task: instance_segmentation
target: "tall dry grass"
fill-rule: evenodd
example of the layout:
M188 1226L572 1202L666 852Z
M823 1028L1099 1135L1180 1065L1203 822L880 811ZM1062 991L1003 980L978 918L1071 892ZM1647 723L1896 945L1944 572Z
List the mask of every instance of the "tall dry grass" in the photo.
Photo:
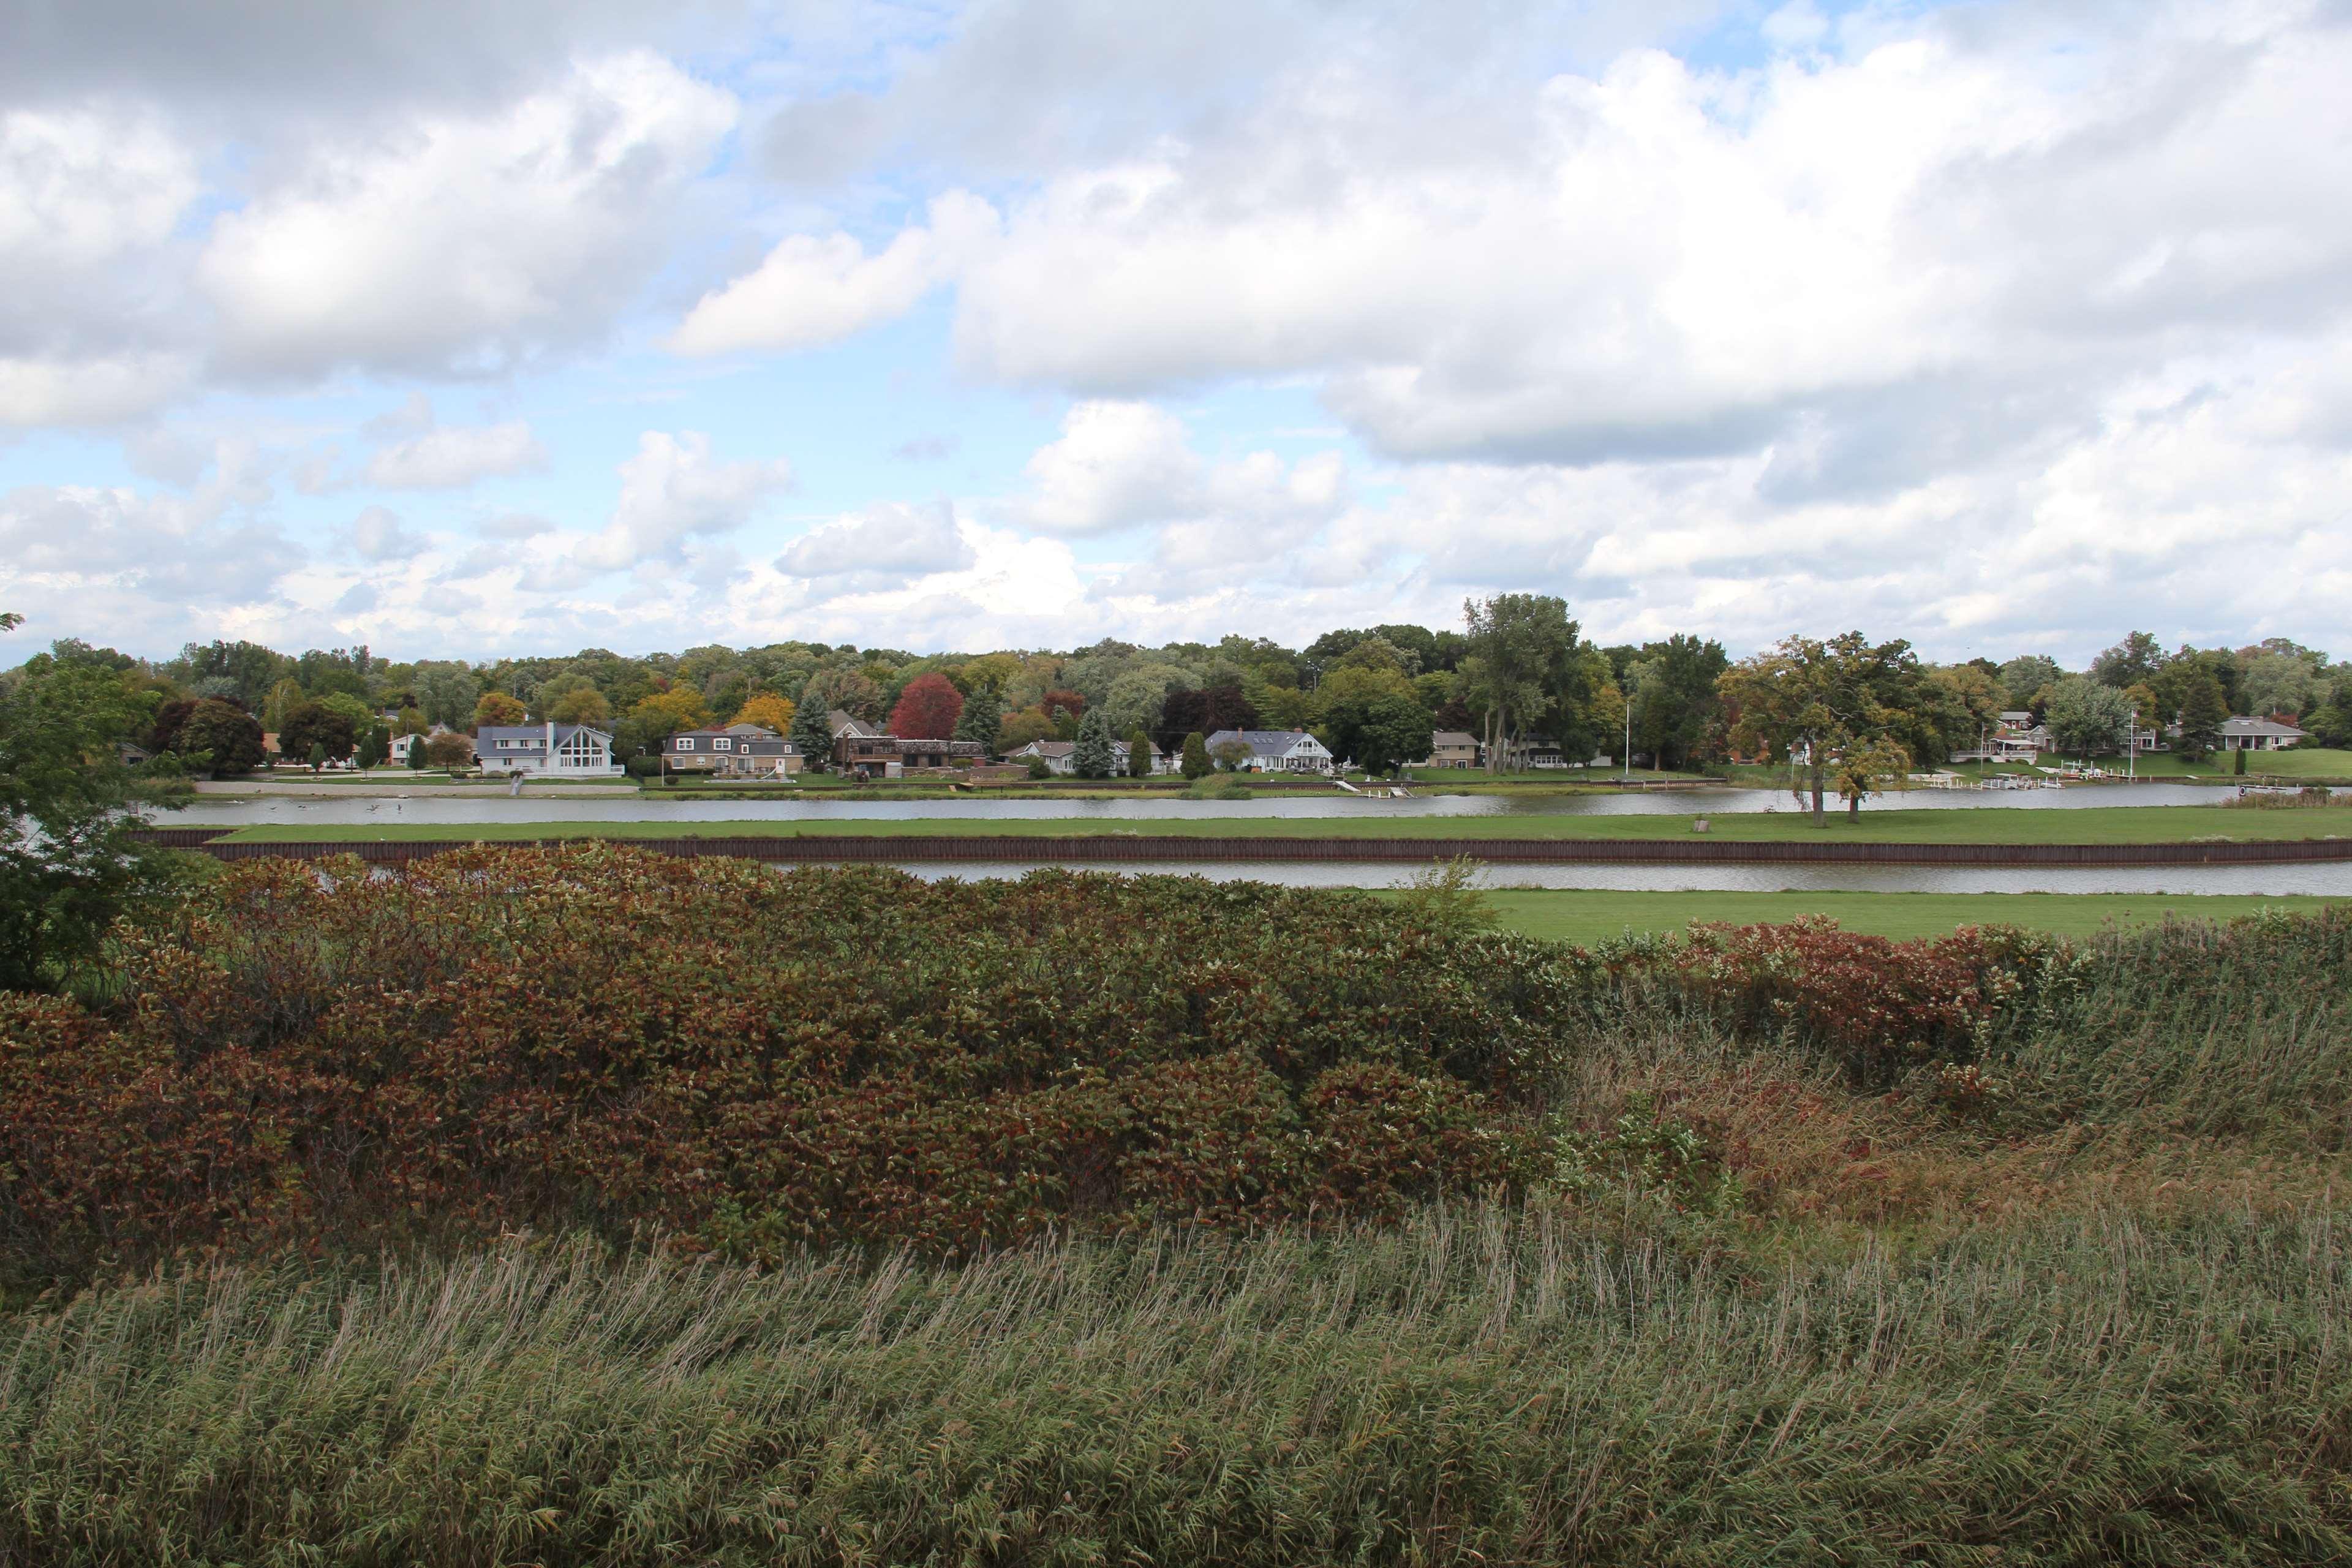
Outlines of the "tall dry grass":
M1692 1244L1634 1203L1624 1224L1479 1207L1427 1210L1401 1229L1334 1237L1295 1231L1046 1244L956 1268L809 1260L765 1273L569 1245L511 1244L398 1268L228 1268L89 1294L6 1323L0 1359L0 1555L12 1562L1008 1563L2299 1563L2352 1558L2345 1462L2352 1416L2346 1238L2331 1215L2201 1215L2155 1227L2110 1214L1984 1233L1913 1256L1873 1246L1846 1259L1759 1266Z

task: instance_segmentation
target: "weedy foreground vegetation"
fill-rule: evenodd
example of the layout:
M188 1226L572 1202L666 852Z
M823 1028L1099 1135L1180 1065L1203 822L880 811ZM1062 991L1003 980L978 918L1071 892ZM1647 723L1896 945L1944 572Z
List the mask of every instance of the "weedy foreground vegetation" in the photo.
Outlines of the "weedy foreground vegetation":
M164 919L117 932L112 963L79 998L0 998L0 1240L16 1302L0 1335L0 1561L432 1563L2281 1563L2352 1561L2352 1262L2333 1199L2352 1114L2352 912L2164 927L2080 943L2000 930L1899 944L1803 921L1575 948L1486 931L1464 900L1041 872L1018 883L934 884L880 869L772 871L591 846L452 854L391 876L344 864L233 866Z

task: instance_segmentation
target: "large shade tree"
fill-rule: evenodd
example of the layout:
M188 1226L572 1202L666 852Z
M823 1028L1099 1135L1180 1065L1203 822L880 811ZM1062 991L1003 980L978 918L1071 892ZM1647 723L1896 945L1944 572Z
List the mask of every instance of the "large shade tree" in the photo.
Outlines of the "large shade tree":
M1825 802L1833 759L1848 755L1885 770L1899 746L1906 761L1921 752L1921 731L1928 722L1919 663L1905 639L1874 645L1856 630L1824 640L1795 637L1732 667L1721 680L1722 696L1734 715L1730 738L1741 750L1759 749L1774 759L1801 759L1809 775L1811 814L1816 826L1825 824Z
M1490 773L1500 770L1508 742L1525 732L1528 722L1548 705L1556 705L1577 674L1579 624L1568 616L1565 601L1552 595L1507 594L1465 603L1466 657L1461 661L1467 698L1482 717Z

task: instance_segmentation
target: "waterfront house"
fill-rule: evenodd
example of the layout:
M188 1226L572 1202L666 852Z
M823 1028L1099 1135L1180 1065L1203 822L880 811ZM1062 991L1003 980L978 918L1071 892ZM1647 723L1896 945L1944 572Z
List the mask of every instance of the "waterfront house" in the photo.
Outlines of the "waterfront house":
M611 733L590 726L547 721L535 725L479 727L474 740L477 757L485 772L534 776L608 777L622 775L624 768L614 757Z
M664 742L664 756L669 771L732 778L775 778L791 776L801 771L802 762L797 747L768 728L750 723L739 723L722 728L713 727L674 733Z
M1237 742L1247 747L1250 754L1242 763L1243 770L1267 773L1328 773L1334 771L1334 760L1328 748L1305 730L1271 731L1265 730L1221 730L1206 738L1207 750L1213 758L1227 742Z

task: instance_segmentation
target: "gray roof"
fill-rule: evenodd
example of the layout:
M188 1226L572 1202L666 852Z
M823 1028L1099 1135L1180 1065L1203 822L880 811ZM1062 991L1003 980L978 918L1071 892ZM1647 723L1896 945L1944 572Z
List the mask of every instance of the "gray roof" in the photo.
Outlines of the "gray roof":
M2248 737L2305 738L2307 732L2294 726L2281 724L2266 719L2233 715L2223 722L2221 729L2223 735Z
M1255 755L1283 755L1304 742L1313 742L1319 750L1321 744L1304 730L1220 730L1206 738L1206 744L1213 748L1225 742L1237 741L1249 746Z
M541 753L546 752L550 725L541 724L515 726L483 726L477 732L475 743L478 753L503 750L507 755ZM577 733L585 731L609 744L612 738L609 732L593 726L572 723L556 723L551 726L554 743L560 746ZM502 748L497 742L503 741L519 741L524 743Z
M1432 733L1432 747L1448 746L1456 747L1474 746L1477 743L1475 738L1467 732L1456 731L1436 731Z

